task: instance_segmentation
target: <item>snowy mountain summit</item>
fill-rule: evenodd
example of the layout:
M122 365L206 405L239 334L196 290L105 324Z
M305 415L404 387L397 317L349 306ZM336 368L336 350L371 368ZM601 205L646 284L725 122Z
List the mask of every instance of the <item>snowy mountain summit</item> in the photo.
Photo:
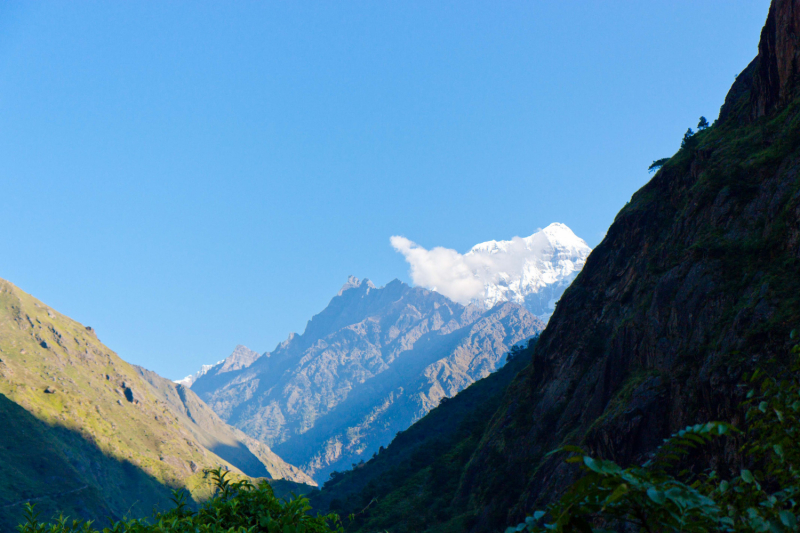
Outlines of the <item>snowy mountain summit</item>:
M545 228L526 238L517 237L507 241L489 241L475 245L465 256L480 259L474 272L475 276L484 281L484 292L479 297L471 299L473 303L489 308L501 302L510 301L525 307L540 319L547 321L553 312L557 301L582 268L591 250L584 240L575 235L569 227L561 223L553 223Z
M547 321L554 311L556 302L584 265L591 248L562 223L554 223L528 237L516 237L507 241L490 241L479 244L463 255L454 250L440 247L428 250L402 236L392 236L391 243L396 250L404 255L410 266L410 276L415 284L438 292L462 304L470 303L489 309L502 302L513 302L526 308L540 319Z

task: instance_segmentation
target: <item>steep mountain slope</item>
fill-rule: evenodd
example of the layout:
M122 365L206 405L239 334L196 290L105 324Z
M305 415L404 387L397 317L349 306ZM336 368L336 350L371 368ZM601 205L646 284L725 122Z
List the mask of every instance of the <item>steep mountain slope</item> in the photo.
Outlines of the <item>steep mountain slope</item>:
M502 355L515 343L533 336L544 324L518 305L504 303L486 311L473 306L464 307L434 292L408 286L396 280L379 289L370 282L351 278L325 310L310 320L303 335L293 335L272 352L237 366L223 362L198 379L191 388L224 420L269 445L317 479L325 479L330 471L368 456L439 403L502 365Z
M443 515L459 514L450 509L458 484L459 474L465 467L488 424L491 416L499 406L506 388L519 371L529 363L535 342L534 338L526 348L513 350L509 355L509 362L496 372L478 381L434 409L408 429L399 433L389 446L383 448L366 463L347 472L337 473L327 482L322 490L311 493L310 502L315 509L335 511L341 516L355 515L355 520L348 525L349 531L422 531L437 524Z
M461 480L458 499L474 513L473 531L484 531L517 522L536 502L551 498L573 474L556 458L543 456L563 442L580 442L594 453L624 463L639 461L667 435L686 425L711 420L741 420L736 407L743 396L738 383L743 372L773 357L785 362L789 331L800 323L800 108L797 89L800 24L800 1L778 0L773 2L761 38L758 57L737 79L714 126L695 135L620 212L601 244L592 252L579 276L564 294L537 347L532 364L513 385Z
M187 487L195 497L203 497L211 489L203 479L203 469L222 465L237 471L236 467L205 448L198 438L225 434L217 419L184 425L177 409L142 378L140 373L103 345L91 330L49 308L8 282L0 279L0 417L4 430L0 435L0 475L14 483L3 483L0 489L0 527L11 530L21 515L23 502L34 500L45 518L57 511L74 517L95 518L147 515L154 505L169 506L170 488ZM202 413L202 403L189 404L192 413ZM276 463L265 450L254 453ZM254 466L252 461L244 465L247 470ZM229 454L233 463L241 459Z
M188 430L200 445L232 464L248 476L275 479L283 479L313 486L317 485L311 478L297 468L285 462L264 444L249 437L239 430L223 422L193 391L181 384L172 382L148 370L133 366L149 386L154 395L169 408L184 428Z
M800 323L800 105L797 81L800 77L800 0L775 0L761 36L758 56L737 78L714 126L693 136L627 204L563 297L535 348L530 363L510 385L464 469L438 479L443 484L457 483L453 497L437 504L438 512L394 514L386 499L401 507L401 495L412 499L425 491L425 465L409 474L415 483L390 480L378 500L358 511L360 523L384 527L391 531L500 531L559 494L576 475L576 470L548 452L568 443L578 443L593 454L627 464L643 461L668 435L688 425L715 419L743 423L738 406L747 388L740 386L742 374L757 365L786 365L790 331ZM730 440L720 457L739 465L748 461ZM339 503L345 507L370 491L364 490ZM358 479L358 471L346 474L344 480ZM393 515L394 523L381 521Z

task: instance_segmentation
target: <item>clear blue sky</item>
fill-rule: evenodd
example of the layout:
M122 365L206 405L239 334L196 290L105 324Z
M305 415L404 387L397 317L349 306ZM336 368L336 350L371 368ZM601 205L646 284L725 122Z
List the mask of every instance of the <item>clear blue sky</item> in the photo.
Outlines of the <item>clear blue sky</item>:
M126 359L175 379L226 356L240 342L260 352L269 350L322 309L351 273L383 284L396 277L408 281L407 266L389 244L390 235L401 234L425 247L444 246L463 252L480 241L528 235L554 221L564 222L595 247L620 208L650 177L646 169L653 160L674 154L686 129L702 115L714 120L735 75L754 57L769 1L699 1L427 2L3 2L0 7L0 275L60 311L97 329L100 339Z

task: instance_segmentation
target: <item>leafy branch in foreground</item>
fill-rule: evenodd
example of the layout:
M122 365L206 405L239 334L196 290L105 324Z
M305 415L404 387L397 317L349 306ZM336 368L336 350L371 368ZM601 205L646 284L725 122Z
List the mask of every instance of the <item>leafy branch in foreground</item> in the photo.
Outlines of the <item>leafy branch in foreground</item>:
M505 532L597 532L620 529L649 532L677 531L703 533L715 531L774 533L800 530L800 470L800 348L796 345L791 351L791 367L777 378L760 369L744 377L750 389L745 402L747 430L743 433L724 422L711 422L688 427L671 436L657 451L654 458L642 465L623 468L613 462L590 457L578 447L568 446L552 452L570 452L567 462L579 464L585 474L569 487L560 499ZM698 477L684 471L676 475L669 473L696 448L708 444L712 439L737 432L744 442L739 451L755 468L741 469L729 479L723 479L711 468ZM775 361L767 361L766 366L774 366Z
M216 494L202 505L198 511L191 511L185 502L185 493L176 491L173 496L174 508L166 513L155 513L150 519L118 521L103 529L103 533L204 533L230 532L301 533L343 533L339 516L334 514L311 516L307 498L297 497L286 500L277 498L269 484L264 480L256 486L246 479L237 481L228 480L229 472L221 469L208 471L216 488ZM90 521L70 521L63 517L49 524L41 523L33 505L26 506L26 522L17 527L20 533L99 533Z

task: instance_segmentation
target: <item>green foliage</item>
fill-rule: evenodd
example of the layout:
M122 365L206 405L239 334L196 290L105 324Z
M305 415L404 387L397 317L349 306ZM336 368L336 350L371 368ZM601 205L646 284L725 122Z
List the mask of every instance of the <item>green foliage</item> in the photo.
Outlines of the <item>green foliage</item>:
M163 513L157 512L149 519L134 519L118 521L103 529L96 529L91 521L69 520L63 516L49 524L40 522L38 514L30 503L26 507L26 522L17 527L20 533L109 533L212 533L220 532L309 533L342 533L343 529L338 516L334 514L311 516L307 498L297 497L288 500L276 498L268 482L263 481L256 487L247 479L232 481L228 479L229 471L219 469L209 471L217 492L196 511L190 509L186 502L186 492L175 490L173 497L174 509Z
M673 435L656 452L653 458L642 465L623 468L613 462L590 457L578 447L570 446L552 452L570 452L567 463L578 463L584 473L560 499L506 532L522 531L539 532L604 531L622 526L634 531L679 531L703 533L715 531L778 532L800 530L800 444L800 346L794 345L788 372L785 366L779 377L771 376L764 367L779 367L778 361L769 361L745 379L751 388L743 405L746 410L747 429L743 433L726 423L712 422L688 427ZM740 453L751 468L729 467L735 473L726 479L710 468L701 475L695 475L688 469L675 473L679 465L692 458L693 450L704 448L713 438L736 433Z
M653 161L653 163L648 167L648 171L651 173L656 171L660 169L662 167L668 162L670 158L666 157L668 158L664 158Z
M698 131L701 131L709 127L709 124L707 120L704 116L701 116L697 127Z
M691 128L688 128L687 131L684 136L681 143L681 148L691 147L693 143L692 144L692 139L694 135L695 134Z

